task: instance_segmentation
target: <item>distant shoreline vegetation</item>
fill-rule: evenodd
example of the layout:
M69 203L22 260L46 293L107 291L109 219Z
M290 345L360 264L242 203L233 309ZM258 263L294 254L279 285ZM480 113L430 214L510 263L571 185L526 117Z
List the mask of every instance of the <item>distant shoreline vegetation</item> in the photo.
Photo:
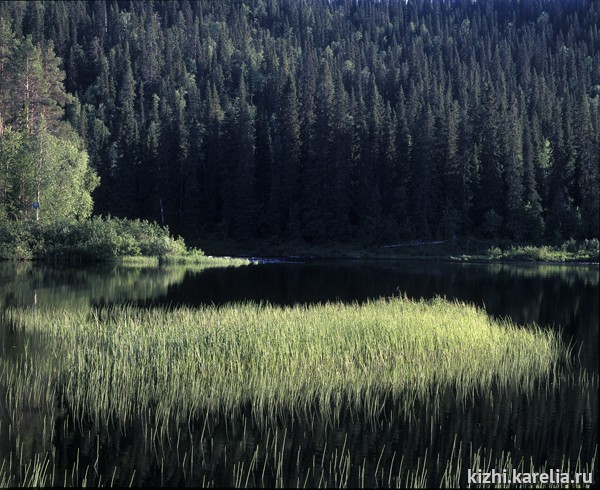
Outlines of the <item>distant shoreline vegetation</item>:
M285 257L303 260L310 259L332 259L435 260L458 262L540 262L563 263L600 263L600 242L596 239L575 240L571 239L561 243L547 244L516 243L511 241L489 241L470 238L459 238L454 240L446 240L429 242L423 241L414 241L387 245L365 242L346 243L326 242L319 243L268 241L251 241L243 244L232 241L213 240L208 239L196 244L208 253L222 253L233 256L262 256Z
M322 242L324 243L252 241L242 243L231 240L208 240L198 244L200 248L188 247L181 237L172 237L168 228L145 220L107 217L94 217L86 220L62 221L41 224L36 222L5 222L0 224L0 260L33 260L81 262L117 261L126 265L156 266L161 265L240 265L250 263L244 256L282 256L309 259L329 258L354 259L440 260L466 262L552 262L556 263L585 262L599 263L600 243L598 239L568 240L560 244L526 244L507 241L485 241L469 238L428 242L418 241L384 245L362 241L351 243Z
M43 224L32 222L25 223L7 222L0 224L0 260L35 260L93 262L116 260L126 265L140 265L155 266L161 264L240 265L249 262L244 259L221 258L206 256L202 250L194 248L188 248L181 237L175 238L170 235L168 228L143 220L95 217L90 219L74 221L59 221Z

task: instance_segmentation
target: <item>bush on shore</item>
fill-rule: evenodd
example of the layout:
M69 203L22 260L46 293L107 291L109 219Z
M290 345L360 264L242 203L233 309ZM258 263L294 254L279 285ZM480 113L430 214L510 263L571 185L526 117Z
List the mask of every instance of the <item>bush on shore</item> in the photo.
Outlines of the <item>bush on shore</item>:
M125 256L154 256L183 255L187 251L183 239L170 237L168 228L143 220L95 217L89 220L71 221L59 221L48 224L7 222L0 224L0 258L17 260L46 259L108 260Z
M513 245L507 248L503 249L497 246L488 249L487 254L492 260L510 260L533 261L565 262L574 261L598 261L600 254L600 242L594 238L594 239L578 241L571 239L558 246L534 246L530 245L520 246Z

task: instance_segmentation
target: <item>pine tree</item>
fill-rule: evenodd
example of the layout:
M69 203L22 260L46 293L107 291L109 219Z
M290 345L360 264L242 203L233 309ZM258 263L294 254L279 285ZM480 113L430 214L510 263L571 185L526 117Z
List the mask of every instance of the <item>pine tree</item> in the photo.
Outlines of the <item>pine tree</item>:
M593 130L590 106L587 94L584 93L581 101L577 139L577 165L579 169L579 187L581 199L582 223L583 227L582 234L587 238L598 236L599 232L600 186L600 146L598 142L598 135Z
M509 137L507 140L507 154L505 171L507 216L509 230L515 239L520 240L525 231L522 226L524 189L523 182L523 170L522 125L519 116L519 112L516 100L512 99L509 115Z
M255 224L256 214L256 205L254 196L255 128L256 111L248 100L245 81L241 77L237 96L226 121L226 134L230 135L230 147L227 153L227 163L222 169L222 188L223 214L222 229L224 237L231 236L237 239L246 239L252 236Z
M522 226L523 238L530 240L539 241L543 236L545 229L545 224L544 215L541 198L537 190L537 183L535 178L534 157L529 127L528 125L524 125L523 130L523 179L524 213ZM551 150L549 145L546 150ZM549 154L546 158L550 158Z
M276 155L274 155L272 180L273 184L271 198L270 214L275 224L276 233L286 236L299 233L298 208L297 209L299 169L301 148L300 143L300 129L299 106L294 79L289 77L284 87L277 118L276 138L278 142Z
M412 163L413 191L411 199L412 209L417 236L421 238L428 239L432 237L432 230L434 215L433 202L436 197L434 180L436 179L433 154L434 140L434 119L431 107L427 104L419 117L415 132Z
M160 199L156 199L157 193L157 183L160 178L159 172L160 166L160 149L162 126L162 122L159 115L159 108L160 98L155 92L152 96L152 104L149 119L149 123L145 132L143 152L143 157L140 163L140 188L141 192L140 199L143 209L145 210L144 217L158 222L165 225L164 210Z
M116 141L118 150L117 165L106 178L115 190L110 204L114 214L118 216L123 216L139 217L138 203L136 199L138 186L137 175L139 164L139 132L135 109L135 86L128 42L120 57L120 64L122 70L117 98L117 111L115 125Z
M220 170L222 162L222 145L225 141L222 132L222 127L225 116L215 84L209 83L206 90L205 101L205 114L203 120L203 124L205 128L205 133L202 163L200 174L202 201L201 207L202 211L201 219L208 227L213 229L220 220L221 205L220 186Z
M327 223L331 221L332 210L327 208L324 201L333 179L331 162L333 149L333 136L334 84L330 66L326 59L319 77L316 92L316 112L314 145L313 149L314 153L313 158L305 163L305 193L302 223L305 236L310 238L323 237L328 235Z
M410 221L408 197L412 182L411 179L411 161L412 141L406 117L404 93L401 89L396 112L397 116L396 153L396 160L394 168L394 192L392 200L398 226L398 232L397 234L399 238L409 238L412 234L412 226Z
M42 118L50 136L69 139L69 125L77 129L103 184L94 193L96 213L154 218L189 236L219 233L225 236L344 241L360 237L371 242L468 234L530 241L598 237L599 117L598 112L597 7L593 1L574 5L558 0L549 9L544 3L452 2L257 2L240 5L229 2L99 2L0 2L0 136L5 154L0 193L13 218L26 209L31 151Z
M480 130L480 189L478 197L478 210L480 218L488 221L488 230L492 224L496 225L493 233L499 233L499 223L503 222L504 194L502 175L501 152L499 134L499 112L497 98L491 84L488 80L484 86L483 98L480 108L479 124Z

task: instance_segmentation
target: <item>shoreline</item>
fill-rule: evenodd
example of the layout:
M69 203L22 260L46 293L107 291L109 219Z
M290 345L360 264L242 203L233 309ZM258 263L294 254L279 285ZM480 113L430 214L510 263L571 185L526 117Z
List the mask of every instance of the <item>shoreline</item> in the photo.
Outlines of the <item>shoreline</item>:
M342 260L381 260L420 261L487 264L492 263L599 265L600 259L594 247L586 247L583 243L572 248L567 248L567 244L559 245L541 245L519 244L508 242L490 242L471 239L459 239L455 241L438 242L408 243L393 247L397 251L392 252L389 246L376 246L366 243L358 243L354 245L339 243L309 244L301 242L262 242L258 241L246 243L207 239L193 244L211 255L224 255L262 261L269 260L283 262Z
M427 262L461 263L464 264L506 264L529 265L559 265L582 266L600 266L600 261L584 261L576 260L554 261L525 260L509 259L497 259L472 256L463 258L451 257L399 256L367 256L363 257L341 256L279 256L267 255L263 256L253 255L240 255L231 256L231 258L247 259L254 263L296 263L315 262L338 261L393 261L406 262L410 261Z
M560 245L542 245L522 244L505 241L494 242L468 238L430 242L408 242L391 245L376 245L364 242L351 243L322 242L313 244L299 241L278 242L266 241L237 242L230 240L220 240L213 237L197 241L175 253L157 254L128 254L109 256L94 255L93 251L79 250L72 253L61 253L13 257L0 255L0 261L14 261L41 262L59 265L64 264L112 263L123 264L129 263L167 265L204 264L245 263L280 263L338 261L394 261L499 264L551 264L558 265L599 266L598 240L568 241Z

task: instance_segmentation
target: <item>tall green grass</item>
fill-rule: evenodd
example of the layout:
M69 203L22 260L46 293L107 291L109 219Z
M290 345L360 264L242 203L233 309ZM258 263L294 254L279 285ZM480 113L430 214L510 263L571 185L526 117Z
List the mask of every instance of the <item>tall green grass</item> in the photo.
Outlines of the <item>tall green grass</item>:
M35 404L51 403L56 393L78 414L86 414L105 422L115 415L124 421L138 414L151 414L155 422L185 419L207 411L223 411L232 415L249 403L258 419L276 417L282 413L309 413L315 409L334 416L339 407L350 404L376 417L389 397L400 400L407 413L416 399L425 399L449 387L455 389L460 400L495 387L526 390L542 379L546 383L559 364L569 357L557 333L534 326L519 327L507 320L494 320L474 306L438 299L431 301L412 301L402 297L356 305L332 304L281 308L269 305L235 304L220 307L157 309L119 307L70 310L41 310L8 309L4 318L25 347L10 360L0 360L0 380L6 384L14 403Z
M13 450L0 458L0 486L85 486L140 485L155 477L154 483L191 482L196 486L250 486L369 487L376 486L425 488L432 485L453 488L465 483L467 469L512 469L542 471L551 467L543 458L533 461L516 454L492 452L493 441L455 441L452 450L414 452L402 445L392 448L389 439L383 440L377 457L365 460L352 434L306 457L304 446L277 419L291 413L312 438L342 411L342 418L360 413L358 424L373 419L389 428L401 408L415 430L405 435L415 441L438 437L437 424L449 404L486 399L486 407L503 403L495 397L507 390L506 410L514 395L535 397L564 385L597 393L598 375L561 367L570 362L571 354L555 331L490 318L481 308L441 299L422 301L394 298L353 305L333 304L287 307L234 303L223 307L143 309L129 306L59 310L8 308L3 318L12 346L0 359L0 386L6 395L2 406L11 425L0 424L0 435ZM138 426L143 433L137 457L102 466L103 452L119 446L118 440L102 449L112 430L131 432ZM64 462L51 443L60 431L64 441L73 430L83 436L82 451ZM566 456L559 466L563 471L595 471L595 454L591 459ZM30 449L24 426L39 425L47 452ZM538 440L545 429L523 429L516 430L514 450L525 435ZM223 443L216 428L223 413L232 440ZM536 405L529 416L545 418L544 410L554 411L554 406ZM493 418L492 434L503 430L507 421ZM559 433L573 432L575 425L556 428ZM140 471L151 466L160 469L158 474ZM581 418L582 435L587 423Z
M120 265L131 267L155 267L164 265L171 266L197 266L202 268L238 266L251 264L248 259L241 258L208 256L197 252L191 252L178 255L152 256L127 256L121 257L116 260Z
M320 456L312 458L312 463L301 462L302 446L293 446L287 455L284 449L287 433L268 437L265 446L252 446L253 455L250 461L234 461L229 464L230 475L212 475L217 481L201 469L205 461L202 451L181 454L171 448L171 454L177 452L176 461L171 456L166 476L162 455L160 478L152 482L153 486L165 486L165 478L171 477L174 468L184 476L183 481L191 481L194 487L214 487L226 480L234 488L290 488L466 488L471 486L468 481L468 471L505 473L508 479L513 479L513 472L535 474L555 472L566 473L573 479L576 473L584 473L575 488L595 488L597 447L590 459L565 458L557 465L516 456L509 451L502 451L498 454L483 445L476 448L454 438L450 454L446 457L426 451L416 457L416 464L411 465L404 459L412 455L393 452L392 457L383 463L380 456L376 463L364 460L353 468L352 462L355 456L349 447L325 448ZM98 474L96 466L76 460L61 472L58 468L55 454L37 453L26 459L17 451L0 463L0 488L60 486L64 487L139 486L144 483L134 469L124 466L115 467L110 471ZM516 483L475 484L475 488L569 488L573 485L555 482L543 484ZM222 457L228 459L225 452Z

